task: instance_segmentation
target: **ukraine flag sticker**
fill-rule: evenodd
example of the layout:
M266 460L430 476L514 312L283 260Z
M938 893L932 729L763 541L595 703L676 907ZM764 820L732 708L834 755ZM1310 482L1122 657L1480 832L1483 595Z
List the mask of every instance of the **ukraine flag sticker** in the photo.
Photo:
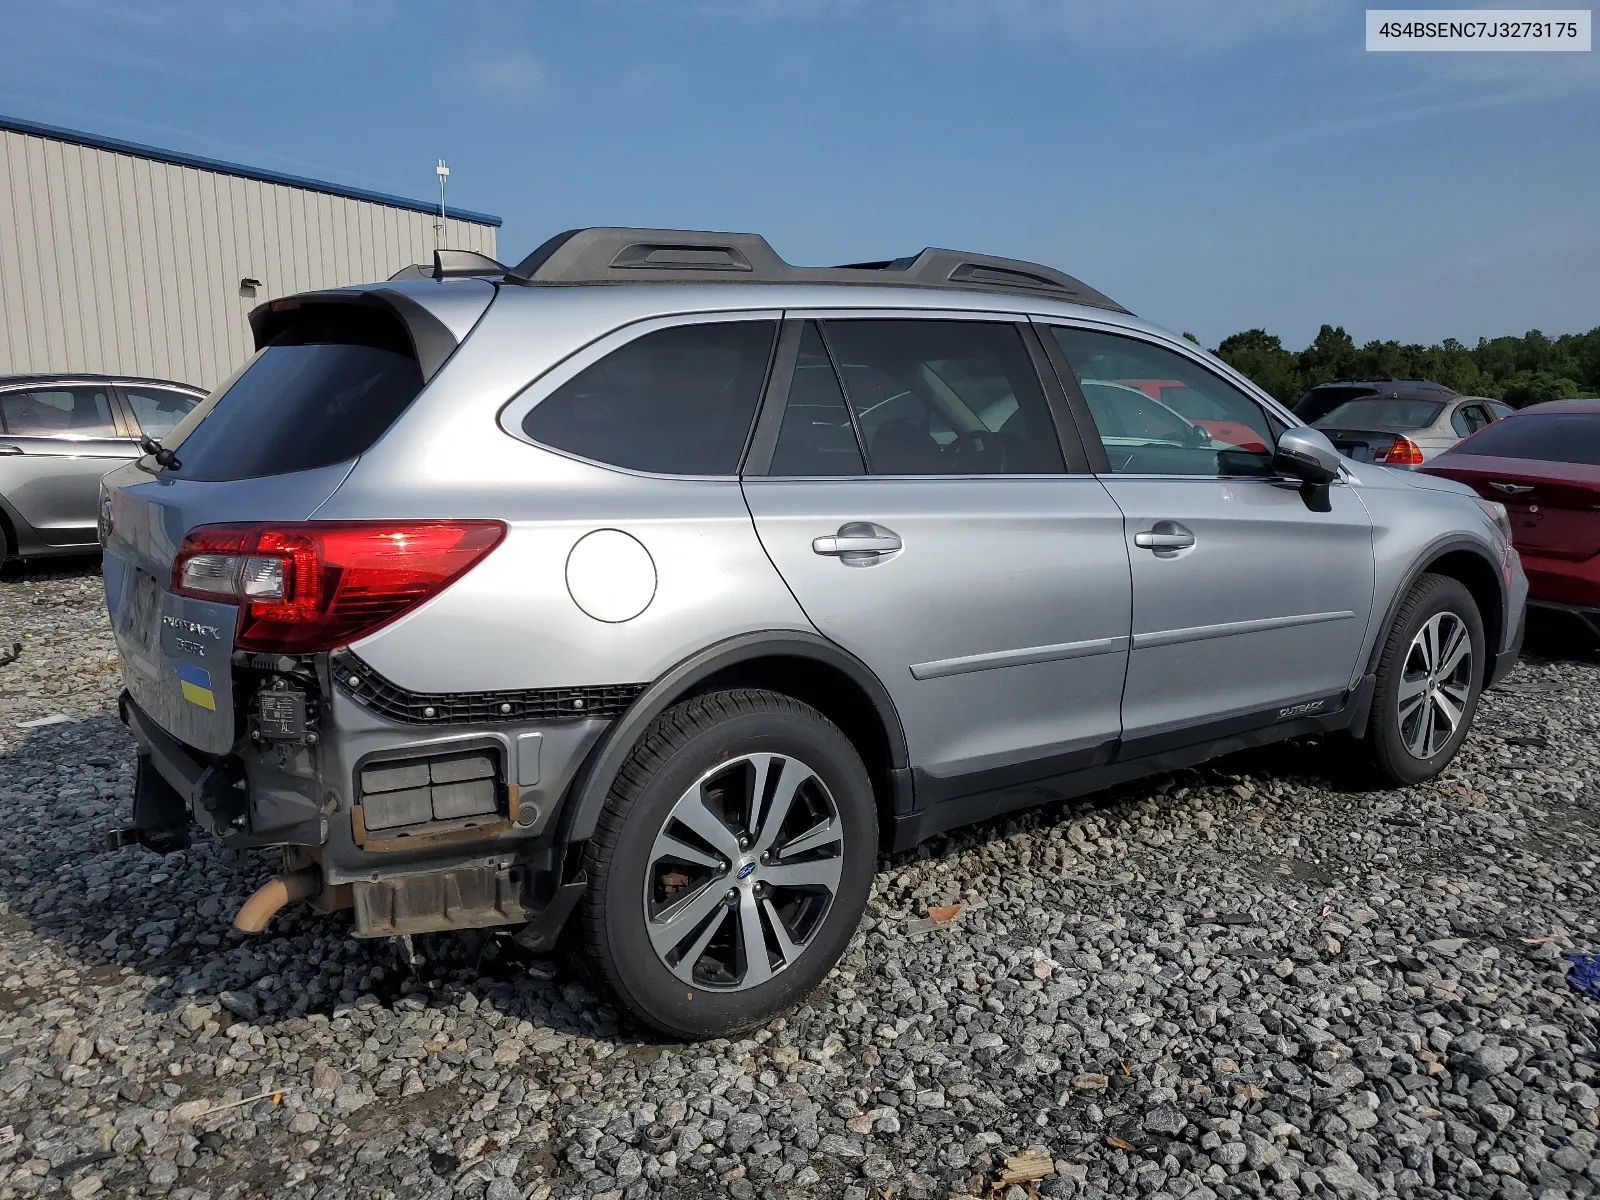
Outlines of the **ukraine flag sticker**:
M205 669L181 663L176 666L184 698L191 703L212 711L216 709L215 697L211 687L211 677Z

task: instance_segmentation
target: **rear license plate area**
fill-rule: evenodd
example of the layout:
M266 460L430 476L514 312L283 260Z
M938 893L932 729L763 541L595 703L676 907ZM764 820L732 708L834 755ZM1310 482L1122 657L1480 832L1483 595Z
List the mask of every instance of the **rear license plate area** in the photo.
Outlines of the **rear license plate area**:
M150 652L156 650L159 642L161 607L161 588L154 576L140 569L134 569L130 573L126 598L120 612L121 619L119 623L121 631L137 648Z

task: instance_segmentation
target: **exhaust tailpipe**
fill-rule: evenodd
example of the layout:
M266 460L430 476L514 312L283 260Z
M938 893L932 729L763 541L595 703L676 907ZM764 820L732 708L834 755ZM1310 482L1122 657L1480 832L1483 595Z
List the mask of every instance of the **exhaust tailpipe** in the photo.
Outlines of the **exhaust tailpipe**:
M277 876L261 887L247 899L238 912L233 922L235 928L245 933L262 933L274 915L290 902L307 899L319 893L322 885L320 873L315 867L311 867Z

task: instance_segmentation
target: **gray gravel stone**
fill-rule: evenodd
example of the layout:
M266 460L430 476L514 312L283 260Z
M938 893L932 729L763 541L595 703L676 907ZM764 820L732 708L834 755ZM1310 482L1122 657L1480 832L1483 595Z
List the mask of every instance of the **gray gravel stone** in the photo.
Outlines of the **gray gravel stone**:
M388 943L350 940L347 919L292 908L254 940L231 931L230 914L279 864L268 854L226 854L207 840L169 857L100 849L131 803L132 743L112 714L119 683L92 567L0 576L0 645L23 640L24 654L0 673L0 1199L93 1193L241 1200L268 1189L296 1200L596 1200L872 1196L889 1187L906 1200L987 1195L1007 1154L1042 1145L1057 1167L1035 1190L1044 1197L1427 1196L1575 1198L1596 1193L1600 1006L1564 985L1565 952L1600 948L1600 657L1576 650L1519 665L1505 689L1484 696L1473 735L1440 781L1394 792L1362 791L1337 744L1276 747L946 836L881 865L860 931L836 969L793 1014L751 1033L698 1046L671 1045L632 1027L559 966L484 938L418 937L415 970ZM945 903L963 904L961 920L908 939L908 923ZM71 722L18 730L17 723L55 713ZM1507 742L1536 732L1545 749Z

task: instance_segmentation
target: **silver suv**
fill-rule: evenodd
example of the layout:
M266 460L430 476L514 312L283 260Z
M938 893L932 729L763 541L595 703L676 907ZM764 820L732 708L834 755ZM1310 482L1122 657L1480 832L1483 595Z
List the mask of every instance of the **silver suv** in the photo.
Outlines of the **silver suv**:
M678 1037L721 1035L780 1013L821 980L856 929L878 857L963 824L1293 736L1341 731L1359 740L1383 780L1403 786L1438 775L1466 737L1479 693L1515 660L1527 587L1500 508L1449 480L1350 462L1245 379L1193 344L1155 329L1081 282L1036 264L944 251L838 268L792 268L758 236L593 228L555 237L514 269L455 251L389 282L275 300L252 313L258 353L142 459L108 476L102 503L107 598L127 684L120 711L140 743L134 822L112 839L165 851L187 845L192 820L234 847L283 847L284 868L235 918L254 931L291 899L350 911L362 938L510 925L530 948L550 948L565 924L623 1007Z

